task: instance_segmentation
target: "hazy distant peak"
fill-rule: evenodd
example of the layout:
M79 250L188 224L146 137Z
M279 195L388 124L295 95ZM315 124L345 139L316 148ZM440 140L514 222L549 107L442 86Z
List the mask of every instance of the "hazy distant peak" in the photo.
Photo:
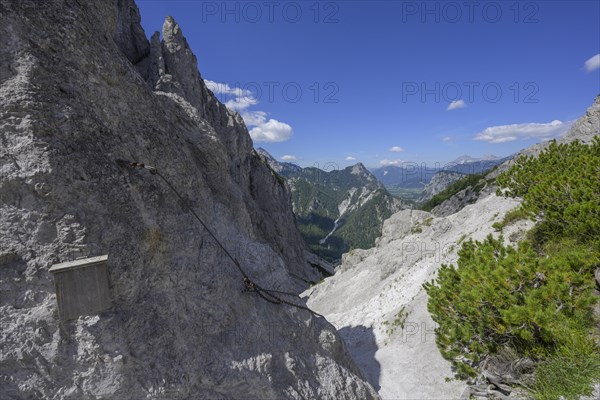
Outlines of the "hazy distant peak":
M500 157L498 157L492 154L486 154L479 158L478 158L467 155L462 155L453 161L448 164L461 164L477 162L482 161L491 161L500 159Z

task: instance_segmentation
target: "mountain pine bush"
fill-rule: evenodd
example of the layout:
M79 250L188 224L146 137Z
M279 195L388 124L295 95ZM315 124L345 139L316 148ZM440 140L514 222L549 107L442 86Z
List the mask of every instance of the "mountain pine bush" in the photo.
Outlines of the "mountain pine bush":
M592 144L587 146L577 141L566 144L557 144L554 140L537 158L524 156L517 159L516 165L496 178L498 185L507 188L504 195L523 197L522 208L525 212L540 217L541 221L536 230L536 238L542 242L558 238L567 237L584 243L595 242L598 246L600 237L600 138L596 136Z
M521 156L514 166L497 178L497 183L505 188L504 195L523 197L522 209L523 215L531 215L539 221L529 239L520 243L517 248L503 246L503 239L494 239L491 235L482 242L468 241L463 243L458 255L457 267L443 264L436 279L423 285L429 296L428 309L439 326L436 339L442 355L453 362L460 378L476 375L479 362L507 345L521 354L539 360L540 369L534 389L538 398L553 398L553 393L562 393L568 398L588 393L591 382L600 380L600 356L597 327L592 308L599 298L594 293L594 270L600 266L600 140L597 136L590 146L575 142L564 144L551 143L537 158ZM548 374L567 374L561 379L548 379ZM581 373L579 365L589 365L591 369ZM561 363L566 367L559 373Z

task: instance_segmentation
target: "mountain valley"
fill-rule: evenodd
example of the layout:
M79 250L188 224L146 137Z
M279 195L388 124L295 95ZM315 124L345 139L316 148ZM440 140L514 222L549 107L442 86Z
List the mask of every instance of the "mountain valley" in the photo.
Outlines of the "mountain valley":
M376 238L380 236L383 221L399 210L407 207L402 201L390 195L382 184L360 163L341 170L324 171L315 167L302 168L290 163L282 163L277 161L263 149L257 149L258 153L265 158L271 168L286 180L291 192L293 209L299 229L312 252L330 262L338 262L342 254L351 249L359 248L366 249L372 247Z

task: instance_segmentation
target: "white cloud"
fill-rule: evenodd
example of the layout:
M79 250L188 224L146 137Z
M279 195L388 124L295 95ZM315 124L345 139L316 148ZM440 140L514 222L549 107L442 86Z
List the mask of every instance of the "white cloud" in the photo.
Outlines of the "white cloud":
M554 120L548 123L526 123L495 126L489 127L475 135L474 140L485 141L491 143L501 143L518 140L532 139L546 140L563 135L571 127L571 122L563 122L558 120Z
M224 94L233 95L237 97L253 97L251 91L242 89L238 87L234 88L230 87L227 83L222 83L216 82L209 80L204 80L207 87L216 94Z
M600 54L596 54L587 60L584 64L585 69L589 72L600 68Z
M459 109L467 107L466 103L461 99L462 100L455 100L451 102L448 106L446 110L449 111L457 109Z
M257 126L251 129L249 133L253 140L257 142L280 142L288 140L292 136L293 132L291 126L285 123L278 121L274 119L271 119L262 126Z
M257 112L243 113L242 116L247 125L252 127L249 133L253 140L257 142L281 142L289 139L293 134L293 130L291 126L283 122L281 122L275 119L267 119L265 112L259 111Z
M297 159L297 157L293 155L285 155L280 158L284 161L296 161Z
M245 122L247 126L254 126L259 125L265 122L267 114L263 111L245 111L247 112L242 112L241 115Z
M442 138L442 141L447 142L449 142L453 139L449 136L446 136Z
M258 103L258 101L252 97L245 96L241 97L237 97L233 99L230 99L225 102L225 106L231 110L238 111L238 112L244 110L249 107Z
M356 158L352 156L348 156L344 159L347 161L352 161L356 160Z
M385 166L389 166L393 165L397 166L402 164L404 162L400 159L398 159L392 160L384 159L380 161L380 165Z
M389 147L388 151L398 153L398 152L402 152L405 151L402 147L398 146L394 146L390 148Z
M221 83L208 80L203 81L213 93L221 95L219 100L223 102L228 109L239 112L244 120L249 130L250 135L255 142L279 142L287 140L293 135L293 130L290 125L272 118L267 118L267 112L256 110L247 110L252 106L256 106L259 102L251 91L237 87L233 88L226 83Z

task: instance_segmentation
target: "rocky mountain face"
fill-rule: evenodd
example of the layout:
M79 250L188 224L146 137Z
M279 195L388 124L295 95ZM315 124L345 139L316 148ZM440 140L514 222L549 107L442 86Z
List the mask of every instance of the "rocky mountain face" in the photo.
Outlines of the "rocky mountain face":
M300 230L313 252L330 262L337 262L343 253L352 248L367 248L372 247L376 238L380 236L383 221L397 211L407 207L402 201L391 196L380 182L360 163L341 170L324 171L313 167L301 168L293 164L279 162L261 148L259 152L274 170L284 176L291 190L293 207Z
M423 203L429 200L439 193L446 189L449 185L465 176L465 175L460 173L454 172L444 171L440 171L434 175L429 183L424 188L420 198L418 200L419 203Z
M479 178L477 183L470 185L454 194L431 210L432 213L437 216L448 216L457 212L467 205L475 203L480 197L485 197L496 191L496 186L488 184L488 178Z
M2 327L2 348L0 360L0 398L75 399L310 398L361 399L378 397L346 352L343 342L330 324L306 310L283 304L271 303L245 288L242 274L206 230L196 222L187 209L193 209L253 281L265 287L294 293L321 276L306 257L306 247L295 225L289 192L252 148L252 142L240 116L226 109L208 90L197 69L197 63L176 21L167 17L162 30L148 41L140 24L140 13L132 0L79 1L0 1L0 171L0 316ZM67 322L59 322L55 289L48 270L54 263L107 254L111 307L106 311ZM117 159L141 162L154 167L167 181L145 169L131 169ZM302 304L297 296L283 295L288 303Z
M464 241L469 239L482 240L489 234L500 235L491 226L496 222L502 221L507 212L519 206L520 200L496 196L493 180L497 174L497 169L484 176L480 182L457 193L432 211L402 210L385 221L381 237L377 239L375 247L367 250L354 250L344 255L335 275L306 291L309 306L323 314L336 326L344 338L350 352L369 381L383 398L428 398L445 399L470 398L471 393L481 398L520 398L516 392L509 393L503 383L506 376L513 379L517 376L512 364L492 359L487 368L488 377L470 387L464 382L451 379L454 375L449 362L440 355L435 342L435 325L427 309L427 296L421 285L433 278L441 265L455 263L458 258L457 252ZM600 95L583 116L559 142L567 142L577 139L590 143L594 135L600 135ZM520 220L503 228L503 236L506 244L515 245L534 224L529 220ZM593 399L600 395L600 385L596 385ZM513 161L508 161L498 168L506 168ZM527 149L522 153L529 154L533 149Z
M575 140L579 140L583 143L588 144L592 143L593 138L600 135L600 93L595 99L594 103L586 110L586 113L575 122L566 134L557 140L560 143L567 143Z
M257 154L264 158L268 164L275 172L283 177L287 177L301 172L303 168L293 163L285 162L280 162L275 159L272 155L262 148L258 147L256 150Z

